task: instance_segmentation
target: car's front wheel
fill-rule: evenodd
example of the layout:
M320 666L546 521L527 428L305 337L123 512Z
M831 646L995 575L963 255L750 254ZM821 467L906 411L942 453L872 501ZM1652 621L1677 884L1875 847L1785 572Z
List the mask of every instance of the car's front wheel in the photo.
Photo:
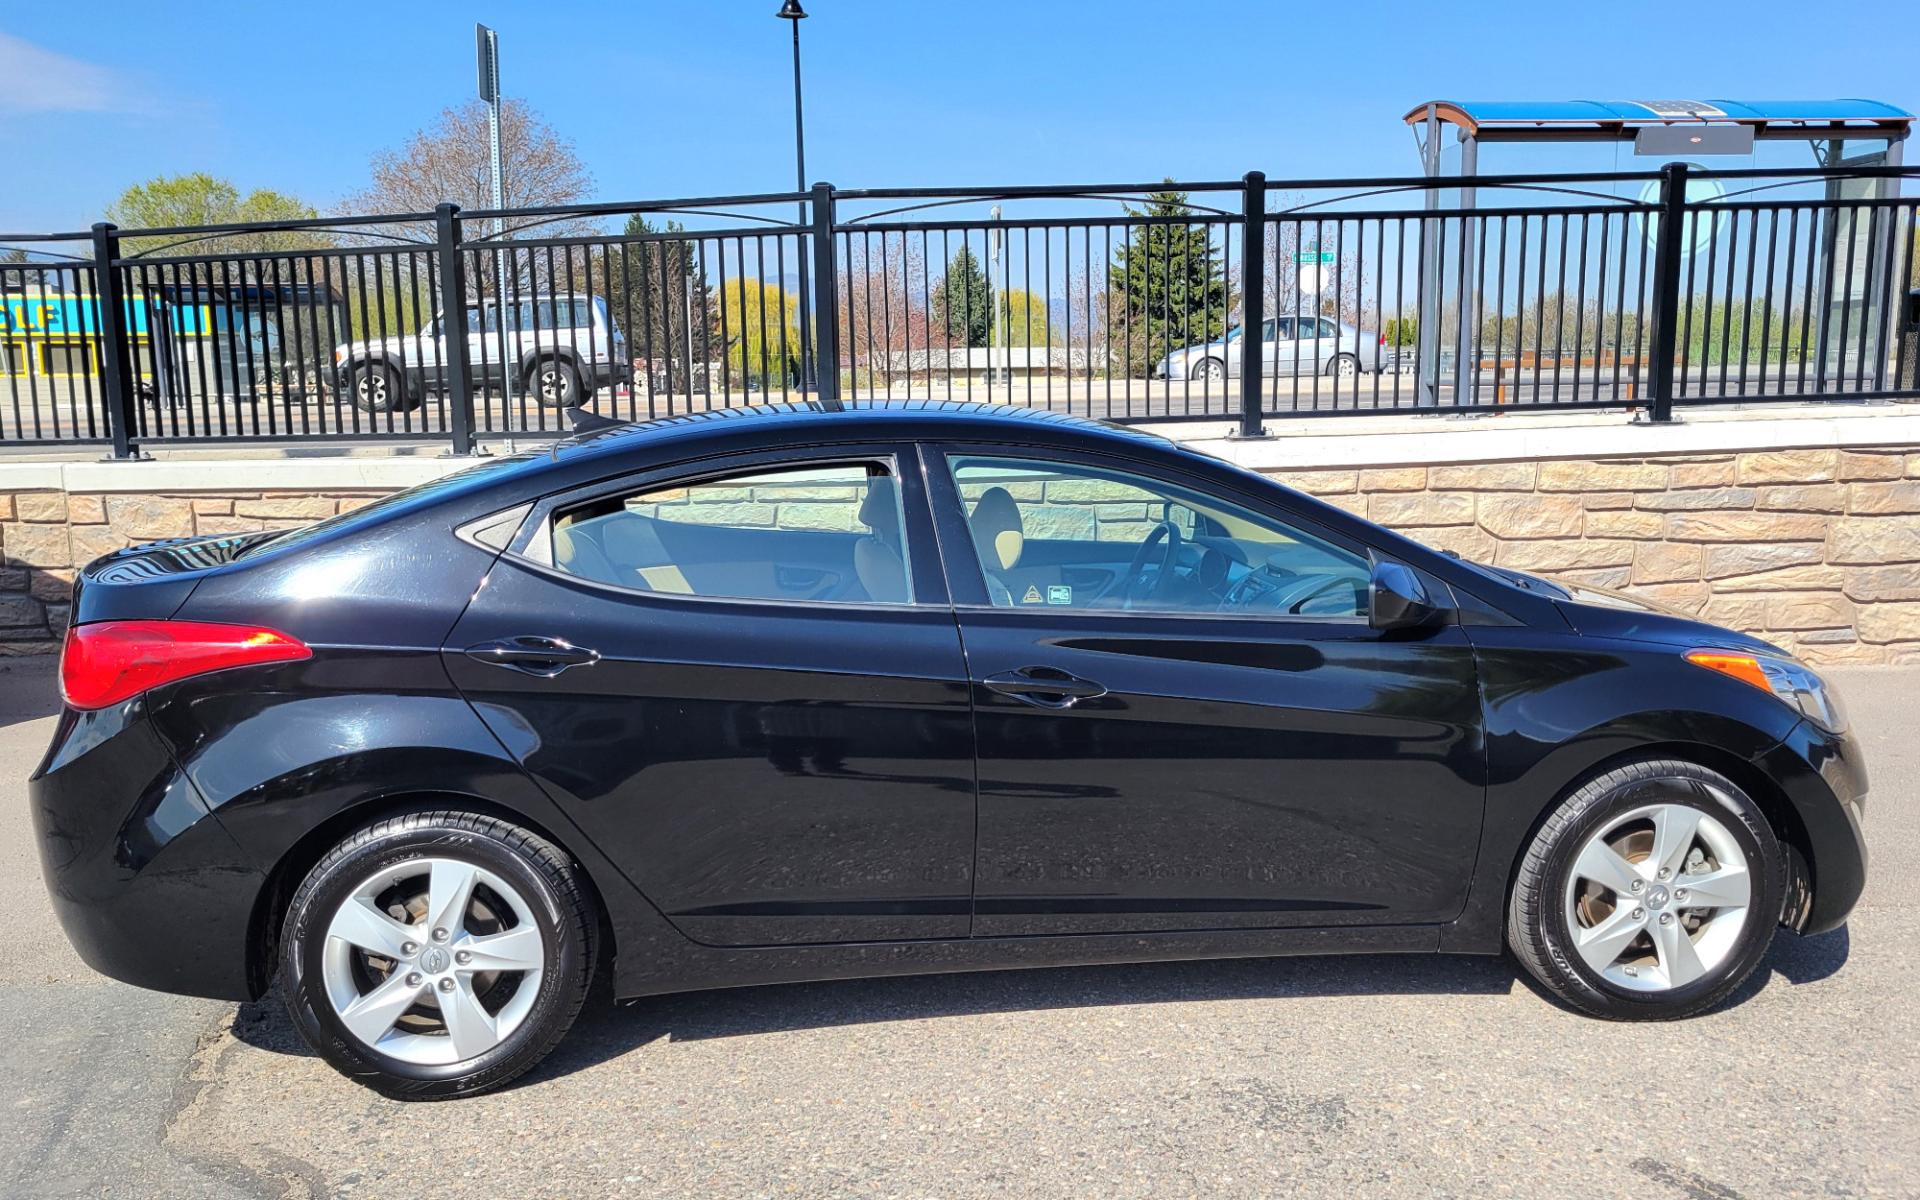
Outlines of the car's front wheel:
M341 1072L395 1099L438 1099L487 1091L507 1083L539 1062L565 1034L579 1012L594 967L596 925L588 894L566 855L541 837L492 817L456 810L408 813L375 823L342 841L312 869L288 905L281 942L280 976L289 1010L304 1039Z
M1521 864L1510 896L1508 942L1525 968L1554 994L1584 1013L1615 1019L1674 1019L1705 1011L1728 997L1764 959L1781 913L1785 886L1784 852L1764 813L1738 785L1704 766L1680 760L1650 759L1623 764L1592 779L1566 797L1541 826Z
M384 363L368 363L355 368L352 378L353 399L356 406L367 413L383 413L404 411L410 407L404 381L400 373Z

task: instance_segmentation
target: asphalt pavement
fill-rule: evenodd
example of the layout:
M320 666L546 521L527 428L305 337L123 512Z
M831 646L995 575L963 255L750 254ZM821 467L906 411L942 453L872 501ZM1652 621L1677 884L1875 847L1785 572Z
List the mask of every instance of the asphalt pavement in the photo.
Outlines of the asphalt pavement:
M22 785L47 742L55 701L49 663L0 659L0 884L9 949L0 966L0 1196L255 1197L794 1197L1576 1196L1732 1200L1795 1196L1920 1196L1920 814L1920 745L1913 705L1920 669L1834 670L1861 730L1875 782L1867 820L1874 858L1870 889L1847 929L1817 938L1779 937L1769 966L1719 1011L1684 1023L1623 1026L1579 1017L1542 998L1505 959L1344 957L1031 971L760 988L659 998L624 1007L595 1002L553 1059L510 1090L476 1100L413 1106L385 1100L340 1078L300 1046L275 998L239 1006L156 995L100 979L78 962L51 918L31 841Z

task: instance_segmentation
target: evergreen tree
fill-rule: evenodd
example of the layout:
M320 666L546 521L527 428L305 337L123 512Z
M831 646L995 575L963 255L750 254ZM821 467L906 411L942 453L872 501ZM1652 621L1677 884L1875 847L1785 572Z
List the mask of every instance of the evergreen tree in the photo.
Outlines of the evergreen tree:
M1233 303L1223 254L1212 251L1210 229L1206 224L1135 224L1127 241L1115 247L1110 287L1113 294L1115 352L1125 354L1127 371L1139 375L1170 350L1223 337ZM1145 209L1126 208L1130 217L1177 218L1191 215L1186 192L1167 190L1148 194Z
M697 261L697 241L673 236L684 234L684 226L671 220L658 227L636 213L625 223L624 236L631 241L610 247L602 276L612 282L609 306L615 322L623 327L631 357L647 360L655 385L665 387L670 371L673 391L687 390L691 371L720 357L721 347L717 333L718 309L709 296L706 276Z
M992 290L984 269L968 247L963 245L948 264L944 277L935 287L931 297L933 327L945 334L950 346L981 347L988 345L992 324Z

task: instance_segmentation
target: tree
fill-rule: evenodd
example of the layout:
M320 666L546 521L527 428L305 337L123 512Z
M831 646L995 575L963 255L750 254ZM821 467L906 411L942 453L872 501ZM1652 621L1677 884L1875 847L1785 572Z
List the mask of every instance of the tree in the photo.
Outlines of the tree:
M697 260L697 241L686 237L683 224L671 220L658 227L637 213L627 220L622 240L605 248L598 276L605 281L610 311L627 336L630 355L646 361L653 385L683 392L694 384L692 364L708 362L718 341L718 312L710 302L707 279Z
M931 299L934 330L945 335L948 346L979 347L987 346L992 322L992 290L984 269L968 247L963 245L948 264L944 276L934 288Z
M232 182L201 172L161 177L128 187L107 210L108 219L125 228L151 228L301 220L317 217L316 209L293 196L259 188L243 196ZM197 239L180 246L180 253L197 255L305 249L328 245L331 239L323 232L307 230L223 235ZM151 252L182 242L180 237L164 236L156 238L124 238L121 245L127 254Z
M1155 223L1133 225L1128 239L1115 248L1110 289L1120 311L1115 315L1113 341L1128 371L1140 375L1171 348L1220 338L1225 332L1233 299L1226 273L1225 256L1212 254L1210 227L1204 224ZM1169 189L1149 194L1145 209L1126 208L1129 216L1163 219L1191 215L1185 192Z
M992 344L1004 346L1049 346L1052 341L1048 323L1048 306L1045 298L1023 289L1014 288L1006 292L1000 299L997 315L999 326L993 331Z
M797 299L777 284L755 279L728 279L718 291L720 317L726 331L726 363L732 379L754 388L776 388L784 381L796 381L799 373L799 333L796 319Z
M426 212L447 201L468 209L491 209L490 150L486 105L477 99L442 111L433 123L411 135L399 149L377 153L370 164L371 184L346 202L355 211L370 213ZM507 99L501 108L503 197L507 208L568 204L588 194L593 183L571 142L541 120L523 100ZM541 225L543 236L562 226ZM509 221L509 228L528 223Z

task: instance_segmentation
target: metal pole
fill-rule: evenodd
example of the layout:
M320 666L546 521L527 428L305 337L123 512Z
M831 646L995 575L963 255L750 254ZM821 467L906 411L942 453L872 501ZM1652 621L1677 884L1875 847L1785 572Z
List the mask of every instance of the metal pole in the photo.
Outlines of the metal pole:
M95 269L95 297L100 310L98 343L101 359L102 393L114 460L140 458L136 442L137 399L129 347L126 302L115 265L119 250L116 225L102 221L91 226Z
M1685 227L1688 163L1671 161L1662 167L1661 212L1655 247L1655 270L1652 303L1653 336L1651 372L1649 382L1651 409L1649 420L1654 423L1672 422L1678 331L1680 320L1680 286L1683 240L1688 236Z
M838 370L836 276L833 240L834 204L832 188L829 183L817 183L813 189L812 211L815 266L814 283L817 293L816 311L822 316L818 326L818 347L816 353L817 399L838 405Z
M1002 342L1002 379L1010 398L1012 389L1010 350L1010 276L1010 252L1006 272L1003 277L997 302L989 288L989 313L990 325L989 348L989 396L991 396L991 348L996 339ZM991 232L991 259L988 278L991 284L993 271L1000 267L1004 231L997 227ZM1001 205L993 205L990 210L990 218L997 223L1002 217ZM1000 334L999 339L994 337L995 330ZM1002 310L1007 318L1002 320Z
M481 97L487 102L490 148L490 183L491 205L496 211L504 209L504 178L499 61L497 33L488 27L476 25L481 42L480 83ZM507 223L503 215L493 219L493 245L496 321L502 330L509 330L506 300L508 289L508 255L504 246ZM502 377L516 398L521 390L517 364L501 363ZM515 344L508 338L507 345Z
M1458 290L1464 304L1458 318L1455 378L1457 394L1464 384L1468 396L1455 395L1455 404L1478 403L1478 362L1473 350L1475 330L1470 322L1469 305L1472 314L1477 315L1480 308L1480 279L1474 278L1471 290L1465 287ZM1458 239L1461 277L1467 278L1475 247L1473 221L1465 214L1477 204L1477 190L1469 185L1477 170L1477 137L1463 136L1459 140L1461 148L1460 235ZM1439 331L1436 325L1436 348ZM1438 365L1436 361L1436 380L1438 376Z
M1415 407L1438 407L1441 299L1440 220L1432 214L1439 210L1441 198L1437 180L1439 174L1441 125L1438 118L1436 105L1429 104L1425 122L1427 133L1423 154L1423 170L1432 184L1426 189L1425 206L1430 215L1424 221L1424 247L1419 272L1416 360L1420 369Z
M474 452L473 405L468 344L467 302L458 205L443 202L436 207L435 222L440 290L441 328L446 347L443 360L443 379L449 396L451 454L466 457Z
M1266 177L1260 170L1246 173L1243 203L1242 303L1240 387L1242 411L1237 438L1258 438L1266 436L1263 426L1263 341Z
M812 324L807 257L803 254L798 256L799 272L799 315L802 362L802 391L810 390L814 386L819 350L810 356L808 352L809 339L808 334ZM799 20L791 19L796 143L796 193L808 191L804 155L804 126L802 96ZM808 205L803 201L797 204L798 223L802 228L808 224ZM837 395L837 380L833 394Z
M1880 330L1879 336L1880 347L1898 346L1899 323L1905 298L1894 293L1901 273L1896 256L1910 252L1911 238L1902 235L1902 226L1906 213L1900 206L1891 206L1886 209L1887 218L1876 251L1876 261L1886 264L1887 269L1877 272L1868 292L1868 313L1878 313ZM1876 392L1886 388L1889 356L1882 351L1875 359L1871 386ZM1902 179L1896 175L1877 181L1876 199L1898 198L1902 190ZM1888 148L1883 159L1884 165L1895 168L1903 166L1903 143L1899 137L1890 135ZM1863 320L1863 351L1867 344Z

